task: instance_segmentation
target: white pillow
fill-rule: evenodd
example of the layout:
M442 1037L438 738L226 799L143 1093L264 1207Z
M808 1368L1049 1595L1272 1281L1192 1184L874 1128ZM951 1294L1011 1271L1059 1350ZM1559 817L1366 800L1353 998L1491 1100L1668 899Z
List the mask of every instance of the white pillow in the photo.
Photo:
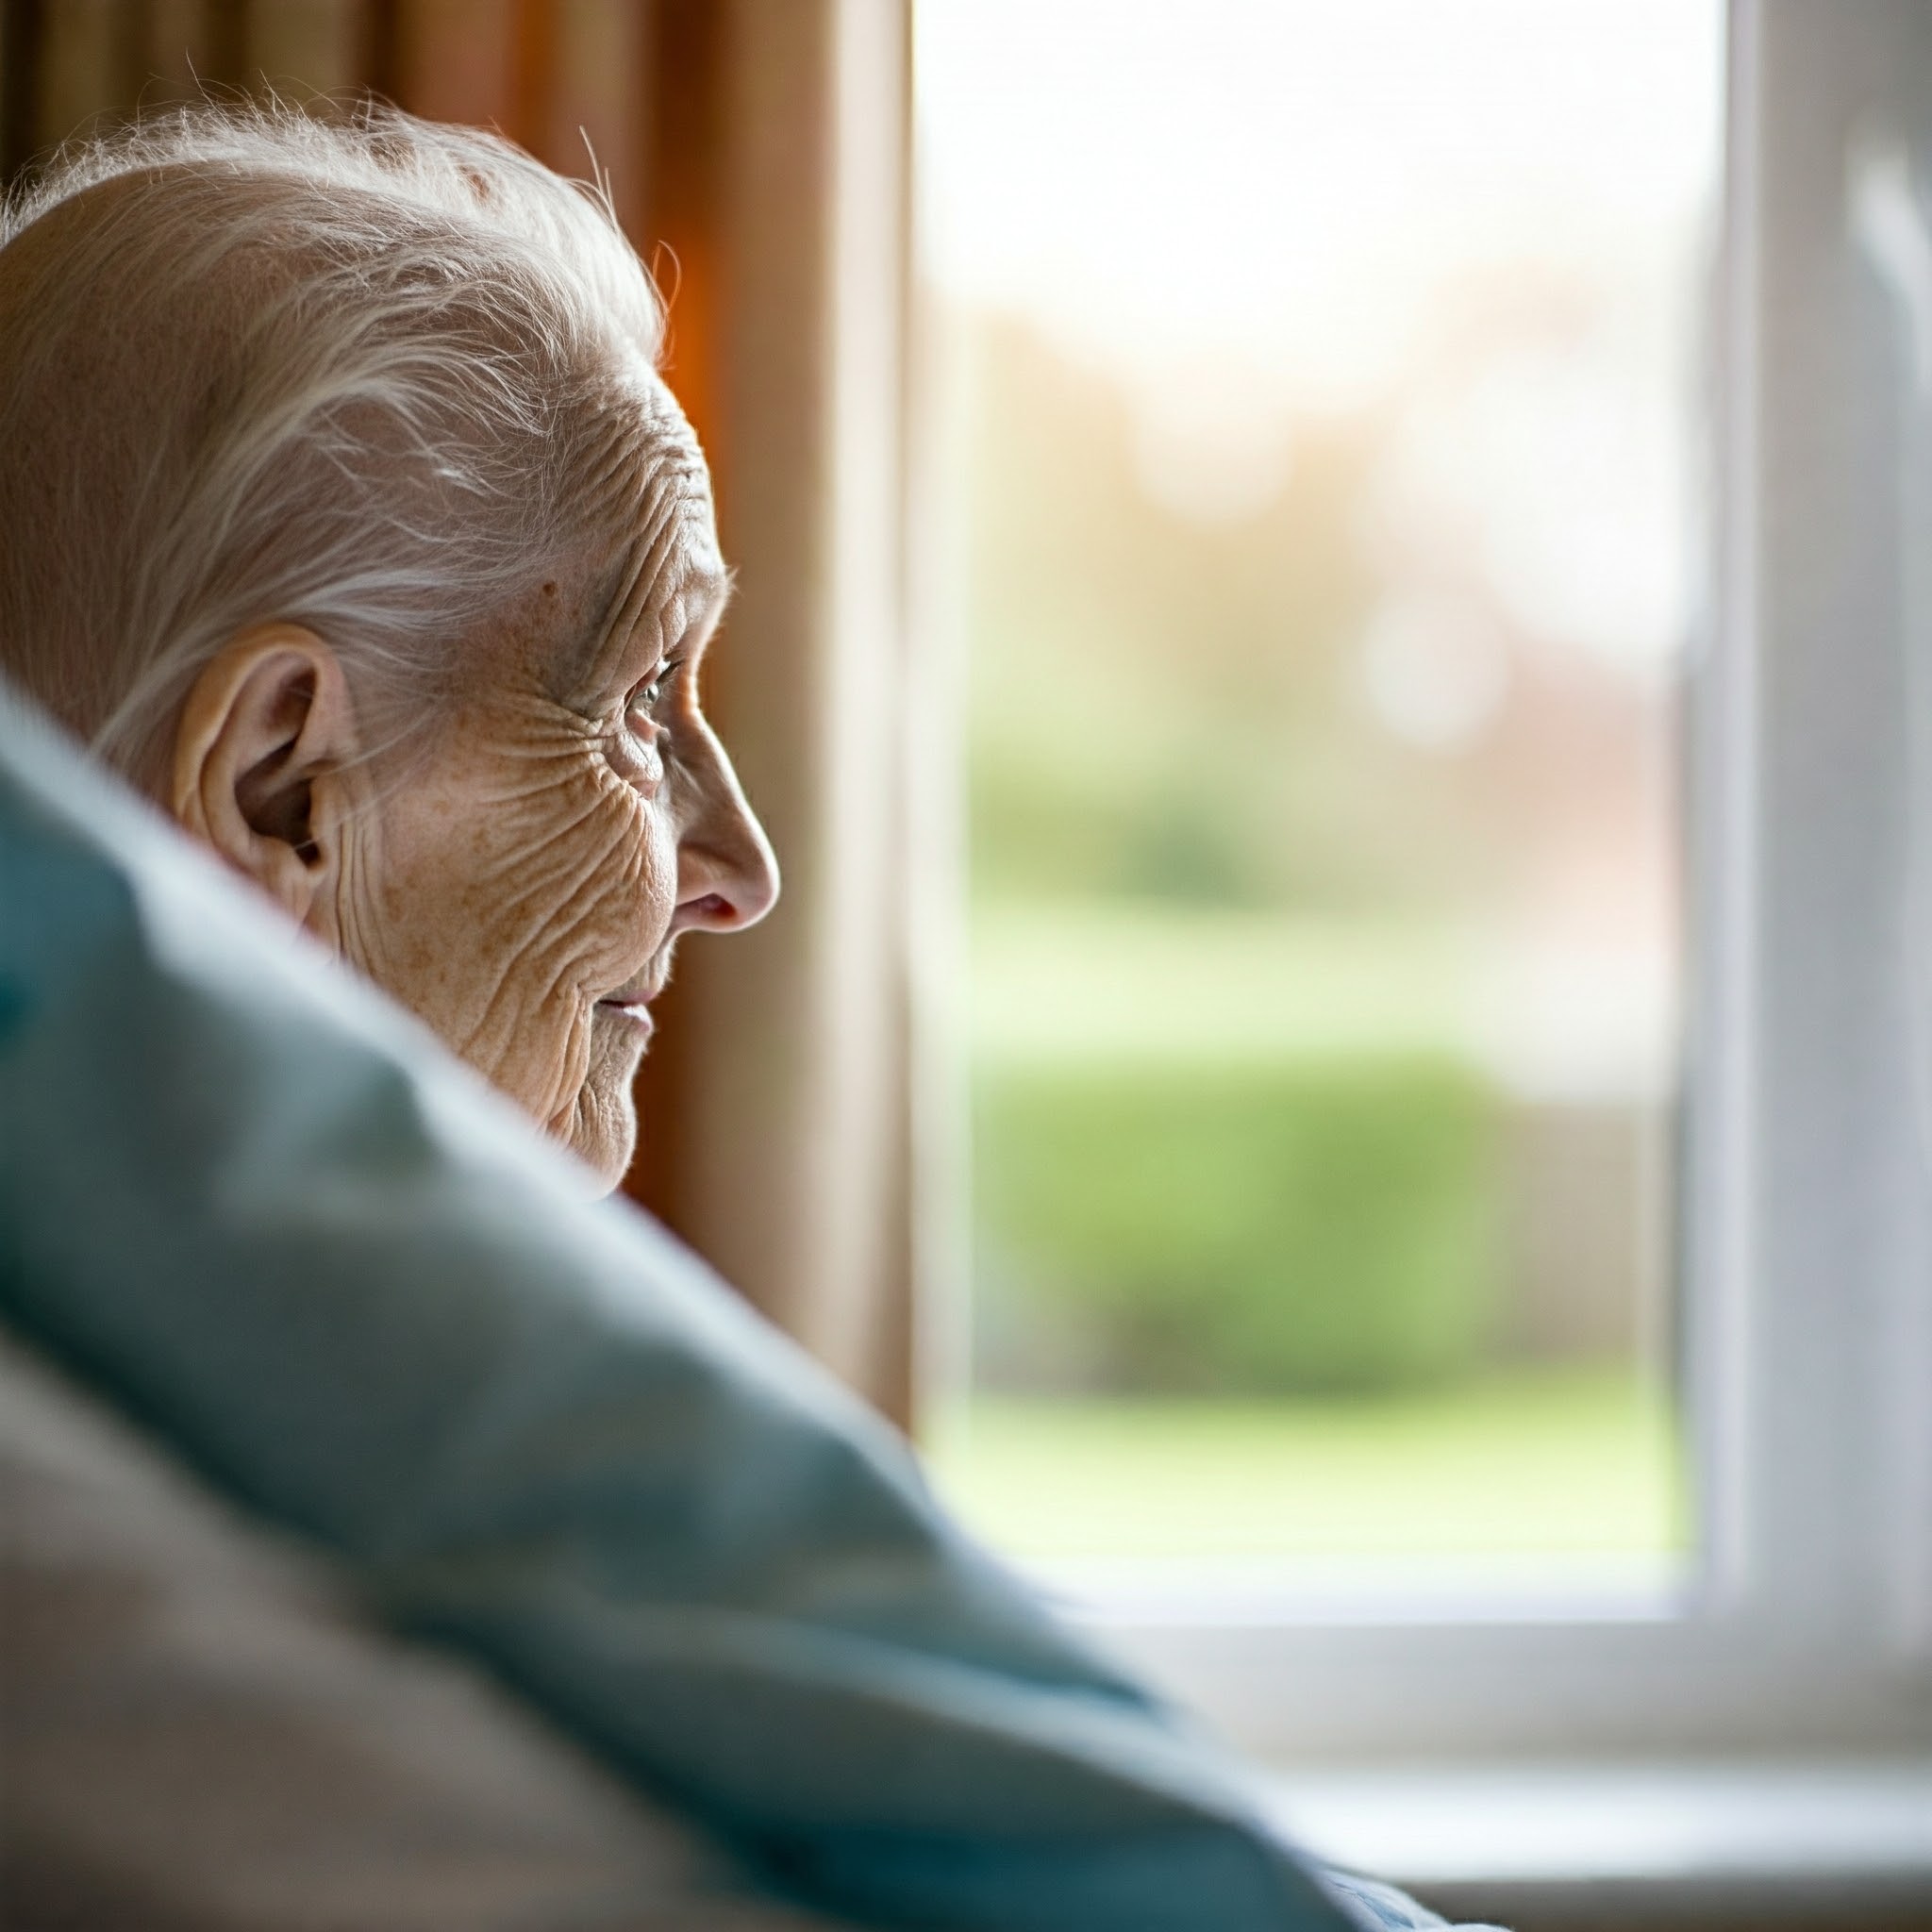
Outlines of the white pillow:
M371 1628L323 1564L244 1524L152 1445L15 1344L0 1341L0 1915L10 1932L801 1932L829 1923L745 1896L716 1852L625 1789L508 1697L458 1664Z

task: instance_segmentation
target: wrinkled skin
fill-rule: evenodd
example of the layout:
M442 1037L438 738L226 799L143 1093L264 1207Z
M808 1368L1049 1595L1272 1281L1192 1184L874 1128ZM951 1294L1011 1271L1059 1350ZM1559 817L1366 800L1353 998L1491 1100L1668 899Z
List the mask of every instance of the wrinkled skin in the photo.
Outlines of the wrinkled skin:
M185 715L175 760L176 815L269 889L324 942L413 1010L463 1057L615 1187L637 1139L631 1087L677 939L690 930L733 931L764 916L778 891L772 853L700 705L697 668L727 595L704 466L680 413L659 388L641 441L634 534L614 564L607 549L541 584L473 652L467 689L396 778L342 755L355 728L351 692L330 707L337 675L309 633L271 626L238 642L242 662ZM196 754L224 729L243 734L227 768ZM228 768L239 806L236 824L224 818ZM250 701L269 722L250 740Z
M587 582L548 581L510 625L425 763L395 795L341 878L329 936L345 957L423 1016L451 1045L614 1184L629 1161L637 1129L629 1092L676 938L691 928L735 929L762 915L776 891L771 855L698 702L697 665L727 591L701 466L679 472L642 536L635 625L619 625L581 675L559 677L560 645L594 624Z

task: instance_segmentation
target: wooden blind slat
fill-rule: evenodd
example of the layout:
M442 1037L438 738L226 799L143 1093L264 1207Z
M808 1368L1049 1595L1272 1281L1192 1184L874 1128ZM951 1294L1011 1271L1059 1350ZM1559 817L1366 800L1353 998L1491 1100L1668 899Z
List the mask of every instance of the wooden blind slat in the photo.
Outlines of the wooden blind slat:
M50 147L123 106L116 87L122 73L117 34L120 19L116 0L64 0L44 9L39 65L39 84L31 142L33 152Z
M536 58L526 68L525 84L531 95L522 140L545 162L571 175L589 175L592 157L608 179L619 219L635 242L647 245L638 225L641 216L645 132L652 119L648 75L652 72L654 8L633 0L525 0L525 7L541 8L548 23L551 42L543 52L544 92L538 97Z
M406 0L401 10L399 100L409 109L427 118L508 130L514 121L519 101L515 72L517 0Z
M44 31L44 0L0 0L0 182L11 182L37 149L39 75Z
M363 84L362 57L367 35L362 0L252 0L248 28L249 87L265 84L299 101L316 93L344 93Z
M136 66L126 104L137 108L151 108L198 96L210 66L205 42L206 19L199 0L145 0L140 10L140 43L134 54Z

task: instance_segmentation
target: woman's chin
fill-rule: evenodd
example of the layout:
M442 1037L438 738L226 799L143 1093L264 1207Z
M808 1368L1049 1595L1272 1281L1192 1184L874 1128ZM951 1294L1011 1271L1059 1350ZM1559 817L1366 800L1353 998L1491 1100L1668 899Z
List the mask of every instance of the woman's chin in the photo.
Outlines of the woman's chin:
M596 1182L594 1192L601 1196L617 1190L630 1165L637 1143L637 1118L628 1080L610 1091L600 1091L599 1083L588 1083L578 1101L566 1141Z
M634 1025L599 1024L594 1031L591 1065L561 1138L599 1180L598 1193L608 1193L620 1186L634 1156L639 1129L632 1086L644 1050L645 1035Z

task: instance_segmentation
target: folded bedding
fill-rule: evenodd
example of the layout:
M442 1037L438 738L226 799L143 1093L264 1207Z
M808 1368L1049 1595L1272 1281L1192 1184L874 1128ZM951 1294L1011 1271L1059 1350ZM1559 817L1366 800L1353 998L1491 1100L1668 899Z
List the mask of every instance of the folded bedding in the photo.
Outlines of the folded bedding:
M831 1923L751 1896L709 1843L627 1789L477 1674L372 1626L330 1566L225 1507L158 1446L17 1345L0 1342L0 1592L6 1645L0 1693L0 1923L22 1932L830 1932Z
M582 1173L400 1010L338 967L9 697L0 701L0 1324L128 1415L213 1490L304 1544L362 1614L479 1665L648 1800L705 1827L770 1891L868 1924L1052 1932L1271 1932L1438 1924L1404 1899L1320 1872L1281 1840L1247 1771L1064 1625L935 1505L906 1445L647 1218L625 1204L586 1200Z

